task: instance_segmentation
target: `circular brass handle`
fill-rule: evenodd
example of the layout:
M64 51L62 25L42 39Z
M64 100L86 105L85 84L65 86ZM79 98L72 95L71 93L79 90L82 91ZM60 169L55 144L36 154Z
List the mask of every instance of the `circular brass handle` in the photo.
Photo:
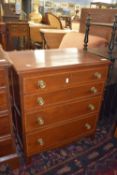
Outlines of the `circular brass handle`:
M95 94L96 92L97 94L97 90L96 87L91 87L90 91Z
M37 120L38 124L40 125L44 125L44 119L42 117L38 117Z
M43 106L45 102L44 101L42 97L38 97L37 102L40 106Z
M41 87L39 88L44 89L46 87L46 83L42 80L39 80L38 83L38 87Z
M101 73L97 72L95 72L94 75L97 79L101 79L102 76Z
M91 125L88 123L86 123L85 126L86 129L89 130L91 129Z
M38 138L40 139L37 139L37 143L42 146L44 145L44 142L42 138Z
M95 110L95 106L93 104L89 104L88 107L91 111L94 111Z

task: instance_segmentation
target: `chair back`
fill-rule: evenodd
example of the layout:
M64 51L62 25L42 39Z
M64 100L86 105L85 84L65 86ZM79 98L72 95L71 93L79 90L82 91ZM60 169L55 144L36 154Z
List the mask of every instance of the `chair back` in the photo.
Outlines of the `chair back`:
M49 12L47 12L46 15L47 20L48 24L52 26L53 28L62 29L63 29L61 21L62 20L58 19L60 18L55 15Z
M30 47L30 28L28 23L26 22L11 22L7 23L8 41L8 50L13 50L15 49L20 50L29 49Z

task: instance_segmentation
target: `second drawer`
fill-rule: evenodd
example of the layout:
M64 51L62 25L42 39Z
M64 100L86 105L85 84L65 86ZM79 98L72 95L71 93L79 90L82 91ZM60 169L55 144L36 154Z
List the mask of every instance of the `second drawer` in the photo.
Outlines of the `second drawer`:
M43 107L47 107L45 106L56 104L60 104L61 102L65 102L65 101L78 99L80 98L94 96L99 94L102 93L103 85L103 83L91 83L89 84L83 85L78 87L70 88L54 92L50 93L41 94L37 94L25 95L24 98L24 110L26 111L34 109L41 109Z

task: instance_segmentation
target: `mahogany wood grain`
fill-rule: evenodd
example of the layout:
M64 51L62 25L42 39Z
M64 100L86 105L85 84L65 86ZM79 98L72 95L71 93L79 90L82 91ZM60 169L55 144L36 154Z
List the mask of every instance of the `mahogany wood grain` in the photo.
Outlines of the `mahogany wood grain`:
M6 73L4 69L0 69L0 88L5 86L6 82L6 77L5 79L6 75L5 77ZM3 79L3 77L4 77L4 78Z
M12 66L11 77L13 97L13 111L15 115L14 120L14 124L18 140L23 148L25 155L27 158L42 151L51 149L71 142L82 137L87 136L90 134L94 134L96 127L97 122L103 96L104 87L108 72L109 61L100 57L87 52L83 52L73 48L71 49L62 49L27 51L22 51L20 52L16 51L8 53L8 59ZM90 90L93 86L93 91ZM40 102L40 97L41 99L41 105Z
M4 113L6 114L0 115L0 137L5 135L9 134L11 130L10 127L10 120L8 114Z
M33 77L27 78L24 77L23 80L24 85L23 88L24 93L45 93L51 91L53 92L54 91L71 87L76 86L76 87L81 85L81 83L86 83L90 81L95 81L99 79L95 76L96 71L97 72L101 74L100 80L103 81L106 77L106 69L108 68L100 67L95 68L91 67L93 68L88 68L82 71L82 70L73 71L65 72L62 73L62 70L61 72L57 74L55 70L52 74L49 74L49 73L45 76L41 76L41 73L35 73L35 75ZM39 87L38 83L40 80L44 81L46 85L46 87L42 89Z
M26 113L26 119L25 124L26 132L42 128L47 127L54 124L55 125L57 123L62 123L66 121L66 115L67 117L67 121L68 121L79 116L85 115L90 113L99 111L100 105L101 105L100 100L101 96L96 96L98 97L95 97L78 101L69 102L65 103L61 106L62 105L48 107L32 113ZM91 109L89 107L90 104L94 105L95 108L92 112ZM39 119L40 117L43 121L43 122L42 126L39 122Z
M63 92L61 91L56 92L58 91L54 92L56 93L45 94L41 96L39 95L33 95L35 94L24 96L24 111L36 110L44 109L46 107L50 107L54 105L56 105L63 104L68 102L72 103L72 101L75 101L80 100L81 102L81 98L89 97L89 95L86 96L85 93L84 94L80 88L78 95L76 89L76 93L74 89L73 90L69 89L68 91L68 89ZM44 104L43 105L39 104L38 100L40 99L38 98L42 98L44 102ZM92 104L93 102L93 98L90 92L90 97L92 97ZM87 90L90 91L90 89ZM85 112L87 112L86 110ZM99 99L98 100L99 102Z
M7 105L8 101L7 103L7 94L5 90L1 90L0 93L0 110L4 110L7 109L8 106Z
M59 146L63 145L63 144L71 142L75 139L75 140L80 137L91 134L95 129L95 125L97 120L96 115L91 115L93 116L85 116L85 117L80 119L79 117L77 120L77 118L63 125L60 125L50 128L38 131L27 135L26 140L27 150L27 154L31 156L32 155L38 152L44 151L44 150L53 148ZM43 141L43 145L41 145L38 143L38 139L42 139ZM86 124L90 125L91 128L89 129L87 129Z

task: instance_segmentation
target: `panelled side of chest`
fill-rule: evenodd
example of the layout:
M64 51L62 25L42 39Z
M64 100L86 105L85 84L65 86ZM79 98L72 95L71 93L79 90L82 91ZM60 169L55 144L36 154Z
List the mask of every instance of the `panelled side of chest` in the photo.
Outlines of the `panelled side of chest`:
M9 163L14 169L18 164L18 155L16 153L16 148L14 135L13 130L12 116L11 109L12 103L11 105L11 100L10 89L9 91L10 84L8 74L9 70L9 66L4 64L0 66L0 162L2 163L6 162Z

